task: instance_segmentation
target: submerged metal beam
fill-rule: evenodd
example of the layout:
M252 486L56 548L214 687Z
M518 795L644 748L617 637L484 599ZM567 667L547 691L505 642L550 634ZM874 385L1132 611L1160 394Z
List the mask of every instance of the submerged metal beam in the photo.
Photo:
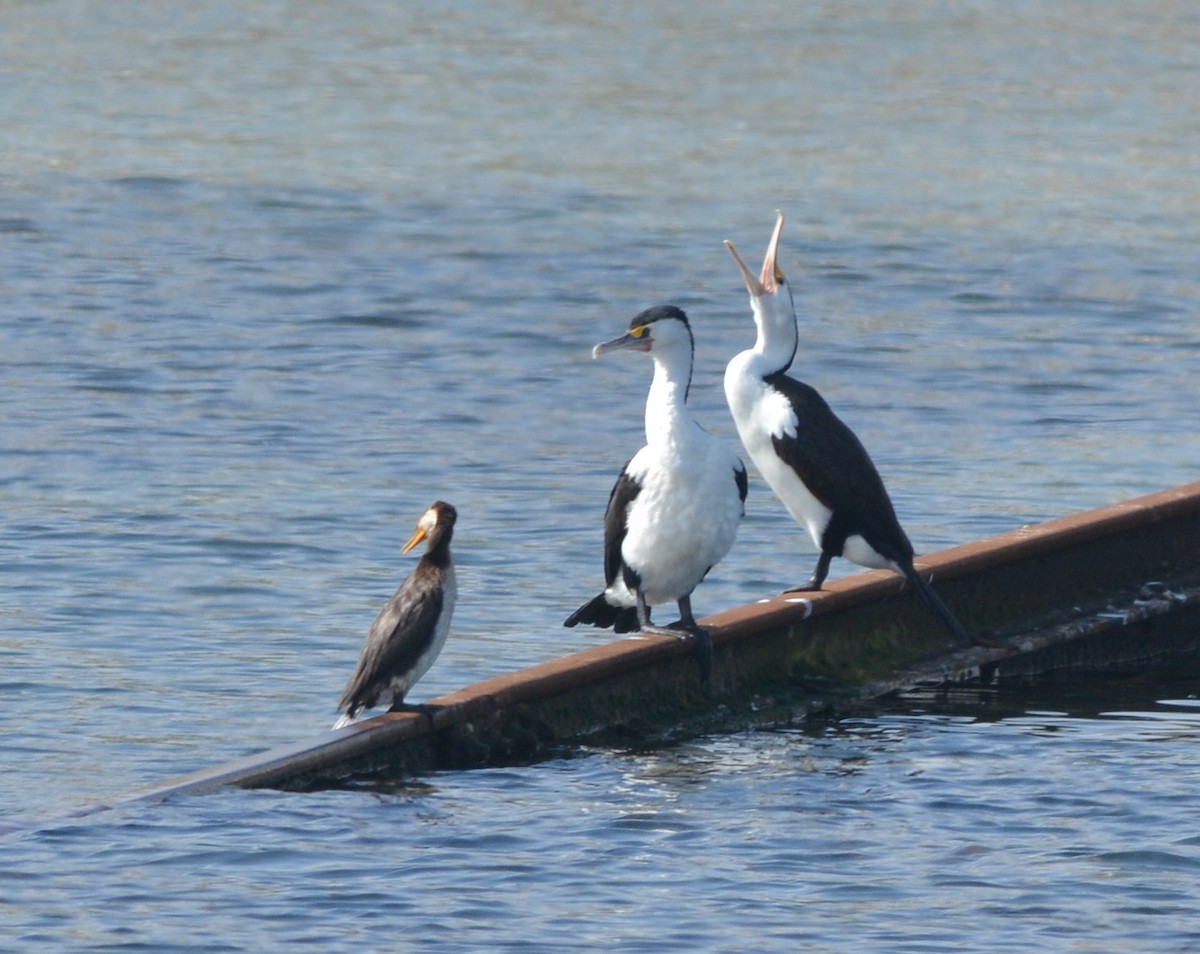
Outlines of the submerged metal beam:
M713 632L714 660L710 682L702 686L688 643L660 635L624 639L482 682L429 701L434 713L387 713L336 731L135 792L109 804L206 791L225 785L305 789L375 774L407 775L429 770L529 761L576 744L617 741L645 743L737 726L764 724L921 685L987 684L1120 668L1127 670L1200 660L1200 482L1022 529L927 556L918 562L970 632L987 632L1011 641L1016 649L972 649L946 652L945 635L896 574L876 570L829 582L822 592L786 595L725 611L701 621Z

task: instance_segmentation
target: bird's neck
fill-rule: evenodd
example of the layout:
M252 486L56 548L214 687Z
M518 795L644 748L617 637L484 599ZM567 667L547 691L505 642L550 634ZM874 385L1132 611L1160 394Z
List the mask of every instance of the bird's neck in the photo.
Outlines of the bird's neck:
M422 561L441 568L449 567L452 561L450 549L450 533L441 533L436 538L431 539Z
M691 422L686 405L692 370L692 357L690 353L670 352L655 356L655 370L645 408L645 424L647 444L654 445L677 438L683 427Z
M754 369L763 377L786 371L792 364L798 345L798 333L794 310L789 301L765 298L753 300L752 304L757 333L753 363Z

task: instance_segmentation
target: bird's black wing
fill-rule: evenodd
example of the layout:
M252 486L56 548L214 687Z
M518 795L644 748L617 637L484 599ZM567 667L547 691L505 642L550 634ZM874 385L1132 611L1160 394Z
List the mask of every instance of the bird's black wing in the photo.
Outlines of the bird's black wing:
M339 709L350 709L352 714L363 708L371 708L394 674L402 673L411 669L432 640L444 600L444 571L423 560L380 611L368 631L355 673L347 685L339 704Z
M622 545L627 533L629 506L641 491L641 484L629 475L627 462L612 489L605 514L604 557L606 586L611 586L622 575Z
M734 478L738 491L740 500L744 505L748 492L748 478L746 468L742 462L738 460L734 472Z
M796 420L796 435L773 439L776 452L790 466L813 495L832 512L842 539L859 534L881 555L901 563L912 556L912 547L900 525L882 479L864 446L850 428L841 421L815 389L782 373L767 378L767 383L782 393L791 403Z

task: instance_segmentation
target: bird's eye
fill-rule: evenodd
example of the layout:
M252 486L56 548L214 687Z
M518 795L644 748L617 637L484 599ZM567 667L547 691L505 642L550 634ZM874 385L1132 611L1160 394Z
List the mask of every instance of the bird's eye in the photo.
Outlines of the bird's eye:
M780 268L777 265L774 270L775 274L775 279L777 283L781 285L786 283L785 277Z
M649 328L645 325L640 325L630 329L629 334L633 339L641 339Z

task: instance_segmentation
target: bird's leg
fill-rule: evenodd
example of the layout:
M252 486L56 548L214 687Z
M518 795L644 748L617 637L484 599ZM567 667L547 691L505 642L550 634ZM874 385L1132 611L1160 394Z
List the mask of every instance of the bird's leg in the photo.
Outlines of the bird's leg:
M679 638L690 634L690 630L682 630L679 622L669 626L661 626L653 624L650 619L650 609L645 600L643 591L638 587L635 592L640 629L644 633L673 636Z
M650 609L645 600L644 594L640 587L635 590L636 607L640 630L651 632L656 631L650 619Z
M785 593L795 592L814 591L820 590L829 572L832 554L826 551L822 551L811 579L805 584L785 590Z
M690 604L690 594L681 597L678 602L681 619L668 626L655 626L649 623L649 611L641 613L646 601L640 589L636 593L643 632L672 636L676 638L692 637L695 641L695 655L702 681L707 682L710 673L713 653L711 637L708 631L696 623Z
M681 597L678 601L678 605L681 616L680 623L682 627L690 631L695 632L699 627L695 620L690 603L690 593Z

